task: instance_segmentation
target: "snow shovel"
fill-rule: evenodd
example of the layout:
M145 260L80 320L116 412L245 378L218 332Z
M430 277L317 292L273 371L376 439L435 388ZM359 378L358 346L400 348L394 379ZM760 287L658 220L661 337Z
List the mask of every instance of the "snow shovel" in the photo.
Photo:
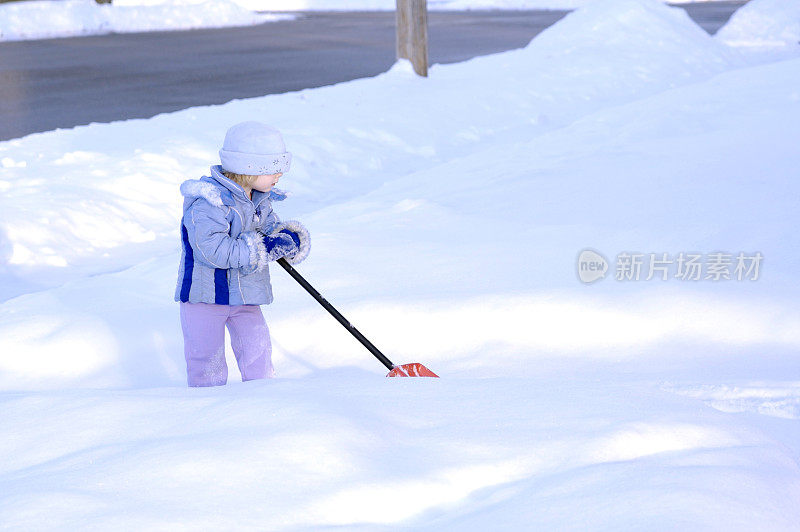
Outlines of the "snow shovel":
M342 325L385 366L390 370L386 377L439 377L421 363L411 363L400 365L395 365L346 319L316 290L282 257L276 261L283 268Z

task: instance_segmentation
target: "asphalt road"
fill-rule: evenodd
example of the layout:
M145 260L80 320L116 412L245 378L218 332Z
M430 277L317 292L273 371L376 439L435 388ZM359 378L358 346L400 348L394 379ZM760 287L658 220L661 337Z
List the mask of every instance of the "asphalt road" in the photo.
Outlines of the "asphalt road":
M230 100L310 88L370 76L386 71L395 61L394 12L344 13L300 12L297 20L249 27L171 32L158 32L0 43L0 141L20 137L31 133L91 123L146 117L195 106L224 103ZM448 63L525 46L534 36L566 15L568 11L429 12L429 63ZM710 33L714 33L744 1L726 1L685 6L691 17Z

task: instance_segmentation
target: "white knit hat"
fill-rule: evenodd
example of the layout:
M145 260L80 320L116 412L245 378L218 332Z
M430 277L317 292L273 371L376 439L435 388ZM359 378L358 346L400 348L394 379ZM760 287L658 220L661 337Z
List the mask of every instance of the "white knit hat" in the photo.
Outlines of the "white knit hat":
M266 175L278 173L284 173L289 170L291 161L291 153L287 152L280 132L276 129L264 124L252 121L237 124L229 128L226 134L223 147L219 152L221 163L223 170L237 174L250 175Z

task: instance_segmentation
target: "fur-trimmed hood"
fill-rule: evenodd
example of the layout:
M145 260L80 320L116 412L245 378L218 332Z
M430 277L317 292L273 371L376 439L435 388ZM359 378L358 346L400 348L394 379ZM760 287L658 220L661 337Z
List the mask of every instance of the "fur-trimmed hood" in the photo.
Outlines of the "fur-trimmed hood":
M218 207L235 205L234 194L238 197L239 201L252 201L257 207L263 200L278 201L284 200L290 195L281 189L273 188L268 194L253 189L252 200L246 196L244 189L236 183L224 176L220 165L211 166L211 175L197 179L187 180L180 185L180 193L187 199L198 198L203 198L212 205Z

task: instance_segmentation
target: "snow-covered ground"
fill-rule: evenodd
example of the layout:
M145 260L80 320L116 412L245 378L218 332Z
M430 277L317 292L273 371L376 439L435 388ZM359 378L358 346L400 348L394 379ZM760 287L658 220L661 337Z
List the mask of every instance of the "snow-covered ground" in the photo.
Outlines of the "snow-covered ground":
M524 49L431 68L429 79L417 78L405 62L375 78L133 120L36 134L0 143L0 521L15 530L196 528L302 530L341 526L346 529L511 530L797 530L800 513L800 345L798 204L800 200L800 49L788 43L754 55L705 34L682 11L651 0L607 0L581 8L541 34ZM281 183L294 196L276 207L285 218L300 218L312 231L313 253L298 269L395 362L423 361L442 379L384 379L384 369L279 268L272 269L276 302L264 309L271 327L278 380L237 384L235 365L227 388L186 389L177 306L172 300L179 251L180 181L206 173L229 125L250 118L279 126L295 161ZM603 254L610 266L605 278L588 285L578 281L576 258L587 247ZM675 278L679 254L700 254L706 260L700 281ZM640 280L616 280L622 253L644 254ZM738 254L763 257L756 280L752 270L737 281L734 266ZM710 280L716 252L731 254L731 280ZM647 279L651 253L669 260L669 280Z
M778 46L797 46L800 42L800 2L794 2L783 0L763 0L741 6L728 22L717 34L718 38L731 45L744 46L773 47Z
M293 19L295 15L262 12L303 11L387 11L395 9L396 0L114 0L112 4L99 5L93 0L28 0L0 4L0 42L48 38L81 36L114 33L179 30L242 26ZM428 0L429 10L516 9L573 9L586 4L589 0ZM671 3L690 3L694 0L676 1Z
M100 5L93 0L35 0L0 4L0 42L48 38L83 36L99 34L181 30L252 25L291 19L294 15L257 13L230 0L171 0L152 5L141 5L124 1Z

